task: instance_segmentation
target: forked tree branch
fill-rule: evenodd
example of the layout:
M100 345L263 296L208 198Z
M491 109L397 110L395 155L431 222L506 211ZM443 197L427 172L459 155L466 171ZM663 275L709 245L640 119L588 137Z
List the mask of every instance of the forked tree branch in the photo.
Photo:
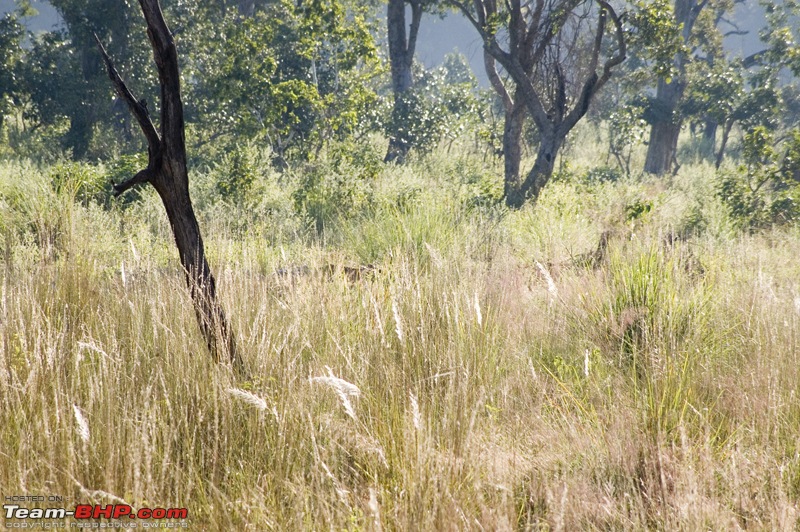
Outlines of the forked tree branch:
M118 184L112 183L114 191L114 196L118 197L126 191L139 184L147 183L152 181L154 174L150 168L143 169L130 178Z
M237 353L235 337L216 295L216 284L207 261L202 237L189 194L185 144L183 110L180 94L180 80L175 43L166 23L158 0L139 0L147 25L147 33L152 46L159 76L161 95L160 136L151 120L145 104L137 100L120 77L107 53L98 39L98 44L112 82L118 94L126 103L138 121L148 141L148 167L118 185L113 184L116 197L138 184L150 182L162 200L172 231L200 329L214 358L218 360L226 354L239 372L246 372Z
M569 114L564 124L568 131L584 116L593 97L606 83L611 76L613 68L625 61L627 51L622 22L613 7L605 0L596 0L602 10L600 16L593 55L591 62L592 69L582 88L580 96L576 105ZM613 21L617 43L617 53L607 60L603 66L602 74L598 75L596 71L602 36L605 32L605 14Z
M510 112L514 103L505 85L497 72L495 59L488 51L484 49L483 56L485 69L491 85L500 97L506 112Z
M148 29L147 33L154 52L154 58L157 66L161 91L161 136L164 142L165 155L170 159L181 159L180 164L185 163L185 146L183 109L180 94L180 78L178 64L177 50L174 44L173 36L166 23L158 0L138 0L146 20Z
M107 69L108 75L119 97L123 99L139 124L141 129L147 140L148 146L152 153L156 153L160 148L161 140L151 119L143 100L138 100L133 94L122 79L115 67L112 60L103 45L96 33L94 36L105 65Z
M600 5L608 14L614 24L615 30L615 35L617 42L617 53L608 60L605 64L599 81L600 87L610 78L612 69L621 64L627 58L627 44L625 38L623 25L619 16L610 4L604 0L597 0Z

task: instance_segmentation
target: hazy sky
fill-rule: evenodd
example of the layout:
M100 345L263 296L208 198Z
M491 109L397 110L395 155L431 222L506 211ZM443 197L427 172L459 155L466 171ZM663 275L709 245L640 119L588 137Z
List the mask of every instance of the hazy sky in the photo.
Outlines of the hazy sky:
M34 31L46 29L50 29L57 23L58 19L56 11L48 2L39 0L33 0L31 3L36 10L39 11L39 15L28 21L28 27ZM0 0L0 15L4 14L15 9L16 7L14 0Z
M420 28L416 58L429 68L440 64L445 54L450 53L456 50L466 56L474 72L482 84L488 84L483 65L483 48L480 38L472 25L463 17L456 15L451 15L443 20L436 16L424 15Z

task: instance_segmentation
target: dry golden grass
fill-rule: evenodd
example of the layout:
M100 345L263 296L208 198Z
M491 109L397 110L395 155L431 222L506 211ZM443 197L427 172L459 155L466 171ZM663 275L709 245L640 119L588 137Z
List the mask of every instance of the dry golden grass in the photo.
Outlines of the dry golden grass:
M360 530L797 529L800 494L800 421L798 339L800 335L800 242L795 229L744 237L730 233L712 205L707 207L708 228L685 241L665 242L698 191L630 181L587 188L555 183L536 208L505 214L423 194L410 205L342 221L323 238L282 236L276 244L272 225L237 233L227 220L206 214L204 230L223 302L232 319L252 379L244 382L210 360L196 326L165 224L153 197L127 210L87 207L49 192L30 193L26 204L12 201L15 173L7 166L0 189L2 260L0 264L0 492L4 494L59 494L77 501L189 508L190 523L197 529ZM353 281L342 275L298 275L288 280L271 272L293 266L357 266L368 261L376 266L375 274ZM594 249L602 229L615 229L607 253L595 268L571 264L571 258ZM650 214L625 222L624 206L637 198L654 202Z

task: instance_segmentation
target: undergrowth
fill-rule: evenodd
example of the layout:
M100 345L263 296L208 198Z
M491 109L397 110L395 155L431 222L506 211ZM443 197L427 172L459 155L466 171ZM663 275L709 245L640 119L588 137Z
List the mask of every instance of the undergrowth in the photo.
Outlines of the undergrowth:
M59 494L77 502L189 507L189 522L201 529L527 529L796 529L800 496L798 361L800 298L797 228L790 226L743 233L715 192L714 171L702 165L683 168L672 180L627 176L599 179L579 168L550 184L536 205L510 212L501 205L498 161L441 153L400 166L373 165L353 178L355 161L373 153L337 154L281 173L254 146L242 146L241 151L192 169L192 192L223 305L230 316L251 378L243 381L210 360L196 324L160 201L151 189L121 200L111 199L103 183L120 177L135 160L110 166L5 162L0 171L0 493Z

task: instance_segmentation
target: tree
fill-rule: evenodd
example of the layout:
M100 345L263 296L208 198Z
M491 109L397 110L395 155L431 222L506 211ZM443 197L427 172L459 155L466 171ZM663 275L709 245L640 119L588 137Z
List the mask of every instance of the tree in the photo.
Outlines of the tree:
M495 58L489 53L488 49L484 49L483 54L485 71L492 87L499 97L504 111L504 124L502 142L502 151L504 158L504 197L510 206L516 201L516 194L520 187L519 181L520 177L520 168L522 152L522 136L525 120L527 116L526 107L519 88L512 98L505 84L498 73Z
M394 101L389 130L389 145L384 162L403 162L411 147L407 134L410 124L413 119L412 106L409 97L414 81L412 67L423 10L433 7L434 2L427 0L388 0L387 11L387 31L392 89ZM406 20L406 5L411 7L411 20L408 26Z
M536 0L529 2L510 0L500 5L494 0L476 0L470 7L463 1L447 0L460 9L479 32L488 55L502 66L514 83L513 99L510 91L494 76L493 86L502 96L512 119L519 113L518 102L523 103L539 134L539 145L534 165L523 182L514 175L514 164L506 163L505 200L510 207L519 207L529 198L535 201L553 173L556 157L568 134L587 112L594 97L610 78L614 69L626 58L626 45L622 22L613 7L604 0ZM512 123L510 135L516 135L518 124ZM519 159L519 153L508 152L504 156ZM614 34L612 42L603 42L608 33ZM505 49L501 44L501 39L508 45Z
M127 105L139 124L148 144L148 166L124 182L114 185L114 194L118 196L135 186L150 182L162 199L173 233L198 321L210 351L217 361L226 355L237 368L241 368L241 361L236 350L234 336L229 323L216 297L216 284L207 261L202 238L189 195L184 132L184 117L180 91L180 81L177 50L171 33L164 19L159 0L138 0L148 27L147 33L152 46L157 67L161 96L160 130L156 130L145 102L136 98L123 81L99 39L97 44L117 94Z
M208 12L211 8L204 3L191 13L193 26L186 38L192 42L192 53L186 61L192 103L188 110L204 140L226 137L236 143L243 137L262 141L271 147L279 166L285 166L290 155L307 160L330 139L353 131L376 97L368 82L377 63L377 50L361 7L345 0L327 1L315 0L299 3L293 0L277 0L256 10L253 16L242 19L238 11Z
M24 35L24 28L15 13L7 13L0 21L0 131L2 131L5 115L13 105L17 104L20 89L19 76L23 53L22 48L22 43Z
M699 72L693 72L690 77L692 81L687 89L684 102L681 106L681 114L688 117L698 116L704 119L707 129L712 124L715 131L718 125L722 125L722 133L719 147L715 154L715 167L720 168L733 126L739 124L746 132L760 126L769 126L772 130L778 123L781 95L778 89L777 72L768 68L762 69L757 72L751 72L744 68L742 60L731 61L719 60L710 68L698 62L704 68ZM707 137L714 147L714 136ZM712 135L705 130L704 134Z
M31 89L38 94L37 101L47 106L50 113L68 118L70 123L69 129L63 138L64 147L71 150L74 158L81 159L88 155L96 125L110 123L115 114L115 106L110 102L108 85L102 80L104 75L94 39L95 34L109 44L110 50L118 60L127 65L130 78L138 85L151 85L155 83L154 79L147 80L145 65L146 54L144 46L132 38L138 20L133 0L50 0L64 22L64 31L60 30L41 36L38 41L48 45L34 50L45 52L45 57L33 56L32 63L43 62L41 70L46 74L51 65L69 65L69 69L54 72L56 78L73 77L68 93L47 78L35 80L43 84L41 89L31 82ZM42 119L49 121L55 117L51 115ZM123 130L127 126L117 120ZM75 72L81 73L78 77L73 76Z
M758 32L765 48L746 57L727 59L722 46L722 31L718 28L722 21L733 27L728 33L747 34L724 18L725 11L731 9L731 4L715 3L699 16L691 46L705 52L705 58L698 53L685 69L686 87L677 116L702 121L705 139L714 149L717 129L721 126L722 134L720 144L715 155L715 163L718 169L722 162L732 129L737 124L748 134L760 126L773 130L780 125L781 108L787 106L782 100L781 88L790 72L796 76L800 71L800 55L793 21L797 15L798 6L792 2L780 3L764 3L767 24ZM790 128L796 124L788 123Z
M687 87L687 65L691 62L690 44L695 24L704 8L708 5L709 0L674 0L673 9L673 28L679 28L682 45L672 57L672 69L668 72L662 72L658 79L655 98L651 100L648 110L649 121L651 125L646 159L644 168L646 172L658 175L665 174L673 168L682 121L679 111L679 107Z

